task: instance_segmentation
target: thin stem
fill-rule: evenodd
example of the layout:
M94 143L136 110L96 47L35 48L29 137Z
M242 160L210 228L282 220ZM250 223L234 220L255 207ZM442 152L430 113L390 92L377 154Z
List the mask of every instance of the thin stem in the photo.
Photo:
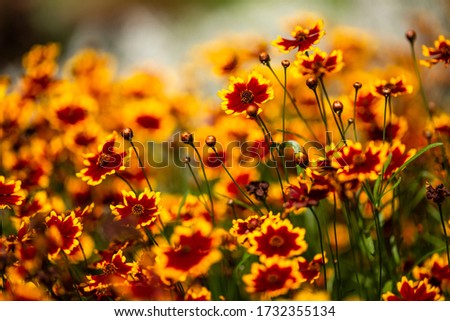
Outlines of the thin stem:
M69 260L66 254L62 249L61 252L66 261L67 267L68 270L72 280L72 284L81 302L83 300L78 288L77 284L76 284L74 275L73 274Z
M303 116L299 110L294 99L287 89L280 80L272 68L269 62L265 63L265 64L269 69L274 76L277 81L280 85L285 91L288 97L292 104L295 109L298 116L303 122L307 128L311 135L315 140L318 140L312 129L309 124Z
M414 69L419 85L422 102L425 108L430 119L432 119L432 115L426 96L424 88L419 69L417 62L415 50L413 41L410 41L411 54L412 56Z
M211 147L214 152L219 159L223 168L226 172L235 185L244 197L251 203L255 210L259 212L261 214L263 214L259 208L257 206L251 199L247 194L245 191L243 191L241 187L235 180L224 164L220 159L220 157L215 147Z
M333 206L334 217L333 224L334 235L335 247L335 254L337 269L337 273L338 293L338 299L342 298L341 297L340 293L341 289L341 273L340 269L339 252L338 244L337 231L337 213L336 209L337 209L336 197L336 193L334 191L333 196L333 201L334 199Z
M280 173L279 172L277 163L275 157L273 153L272 146L274 143L272 136L269 131L261 117L258 115L256 119L261 128L263 132L264 137L266 138L266 134L267 133L268 138L269 136L269 141L266 140L266 144L269 146L269 150L273 159L274 159L275 163L275 167L277 175L284 201L285 202L287 201L284 193L284 189Z
M385 95L384 113L383 118L383 145L384 145L386 138L386 118L388 102L390 97L389 95Z
M359 89L360 88L355 88L354 106L353 115L353 121L354 139L355 141L359 141L358 140L356 125L356 111L357 97Z
M215 222L214 205L211 190L209 182L207 178L207 177L204 164L201 156L194 144L191 144L196 154L199 159L201 165L202 171L205 181L207 188L207 192L210 200L211 206L211 210L210 214L212 223L214 225Z
M187 165L192 176L193 177L200 194L199 198L202 203L208 212L210 212L210 210L206 203L206 201L204 198L204 196L199 182L189 162L186 162Z
M136 194L136 192L132 186L127 179L126 179L118 173L116 171L115 175L128 185L128 186L133 193Z
M328 124L327 120L326 111L322 104L321 103L317 93L317 89L315 87L313 90L320 114L325 127L326 134L326 138L327 140L326 144L331 144L330 132L329 132L328 128Z
M79 239L80 238L77 238L79 245L81 251L84 259L85 268L88 268L87 260L85 252L81 242Z
M344 125L342 119L341 113L338 114L338 119L342 130L342 134L344 142L345 146L346 144L346 137L345 137L347 129L344 129Z
M284 90L283 97L282 116L282 131L283 129L282 136L282 142L286 141L285 140L285 125L286 109L286 105L287 87L287 70L288 69L284 68L284 84L283 88Z
M439 212L441 220L442 227L444 232L446 246L447 258L448 260L447 265L450 266L450 255L448 239L444 217L442 211L442 204L440 203L438 203Z
M131 145L132 146L137 158L138 158L139 165L146 180L148 186L151 192L152 191L153 191L152 187L148 178L145 172L145 170L142 162L139 156L139 154L136 147L131 139L129 140Z
M326 266L325 255L323 247L322 234L320 223L319 219L317 215L312 207L310 207L311 212L312 212L317 224L318 228L320 244L321 251L322 257L323 266L324 284L325 289L327 292L327 285Z
M379 261L379 279L378 296L378 300L382 299L381 298L382 290L382 271L383 267L382 248L382 240L381 227L378 214L379 215L378 211L373 208L372 209L372 210L375 222L377 237Z

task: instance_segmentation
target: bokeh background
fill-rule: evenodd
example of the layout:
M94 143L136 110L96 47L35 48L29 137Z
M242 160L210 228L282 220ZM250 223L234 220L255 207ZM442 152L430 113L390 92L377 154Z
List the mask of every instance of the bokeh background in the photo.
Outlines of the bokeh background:
M401 41L404 45L404 31L413 27L419 34L418 43L424 43L433 39L420 39L420 34L435 35L449 30L450 5L448 0L376 0L285 0L281 1L255 0L94 0L87 1L70 0L0 0L0 72L11 74L18 73L21 56L35 44L42 44L52 41L62 44L62 59L87 46L107 51L115 55L119 72L134 66L145 64L152 64L165 69L175 69L189 58L196 44L208 41L227 33L254 32L269 40L287 31L283 29L283 19L307 12L319 14L325 21L325 30L341 24L361 28L376 34L392 46Z

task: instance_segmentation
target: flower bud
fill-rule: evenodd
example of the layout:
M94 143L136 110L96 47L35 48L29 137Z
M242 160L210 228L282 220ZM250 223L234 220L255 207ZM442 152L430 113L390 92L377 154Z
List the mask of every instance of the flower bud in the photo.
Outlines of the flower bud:
M131 141L134 135L133 132L134 131L130 128L124 128L121 132L122 137L126 140L129 141Z
M216 145L216 137L212 135L210 135L206 137L205 141L206 145L212 148L213 147Z
M382 90L383 95L386 97L390 96L391 92L391 88L387 87L384 87Z
M318 83L316 78L314 77L310 77L306 80L306 84L311 90L315 90L317 87Z
M356 89L354 90L359 90L362 86L363 85L359 82L355 82L353 85L353 87Z
M187 144L191 145L193 142L193 135L189 132L183 132L181 135L181 141L185 143L186 144Z
M252 118L255 118L258 114L258 112L259 108L257 106L253 105L249 105L246 110L247 115Z
M344 107L341 101L334 101L332 105L333 110L336 114L340 115L342 112Z
M411 29L409 30L405 33L406 38L412 43L415 41L416 37L417 36L415 31Z
M268 53L264 51L259 54L259 56L260 62L264 64L268 64L270 61L270 57Z
M282 60L281 64L284 68L288 68L290 65L290 61L285 59L286 60Z

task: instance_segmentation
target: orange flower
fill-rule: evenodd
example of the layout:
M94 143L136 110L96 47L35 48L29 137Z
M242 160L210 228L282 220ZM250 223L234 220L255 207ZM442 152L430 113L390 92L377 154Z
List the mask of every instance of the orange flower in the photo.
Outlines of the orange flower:
M117 148L115 147L116 143L117 133L113 131L113 134L107 137L106 141L103 145L99 145L97 153L89 153L84 155L84 165L88 167L83 169L75 175L93 186L100 184L105 179L107 175L112 175L117 171L121 171L125 170L124 159L126 152L116 153Z
M401 144L401 141L395 140L389 148L388 153L392 155L390 162L388 166L384 172L384 178L389 178L393 174L409 159L416 153L416 149L412 149L405 153L405 145Z
M319 278L321 269L324 264L321 253L314 255L314 259L308 262L305 258L301 257L297 258L297 261L299 266L299 270L304 279L312 284L313 282ZM325 256L325 263L327 263L327 260Z
M304 239L305 233L305 229L297 227L294 228L291 222L285 219L274 222L267 220L262 223L260 231L254 231L249 236L249 242L251 246L248 250L249 253L259 255L262 259L276 256L285 257L289 257L301 254L301 253L305 252L308 246Z
M218 247L221 242L220 235L213 231L211 223L203 220L199 219L190 226L176 226L174 232L171 237L170 242L174 246L166 245L161 245L153 249L156 255L156 271L162 278L171 279L175 281L184 281L188 276L195 277L207 273L211 265L219 261L222 256Z
M265 260L263 260L263 264L255 263L252 264L250 274L244 275L242 279L246 286L246 291L250 293L260 293L269 297L276 297L285 294L290 290L297 289L301 283L305 281L299 272L296 262L277 257L273 257Z
M17 181L11 180L7 182L6 181L4 176L0 176L0 209L8 208L12 205L21 205L24 199L23 195L19 193L21 185L21 181Z
M194 286L190 288L189 288L186 293L184 299L187 301L210 301L211 299L211 293L207 288L198 286Z
M450 60L450 40L445 38L443 35L440 35L434 43L434 48L423 45L422 48L422 52L425 57L430 57L430 59L420 60L420 64L427 67L431 67L432 65L436 64L441 61L445 64L446 68L449 64Z
M55 258L61 250L68 255L78 246L79 242L77 239L82 233L82 226L78 218L76 218L73 211L69 216L57 215L55 211L52 211L49 216L47 216L45 220L47 228L46 232L49 258Z
M248 244L248 237L253 231L260 230L262 223L266 221L266 220L270 220L272 223L280 220L280 215L275 215L271 212L267 215L262 216L256 215L248 216L245 220L243 219L232 220L233 227L230 230L230 234L236 237L240 244Z
M256 106L259 114L262 110L260 105L272 99L273 99L273 90L268 80L264 79L262 75L254 71L250 74L249 74L247 82L238 77L230 77L230 83L229 88L219 91L218 95L223 101L221 105L223 110L228 114L239 115L246 112L248 106Z
M145 191L138 196L133 192L122 191L123 197L123 204L115 206L111 205L110 208L115 216L115 220L119 220L128 225L139 228L150 225L155 221L160 212L159 204L160 200L160 193L151 192L147 187Z
M442 290L446 291L450 291L450 268L447 262L446 256L435 253L432 257L426 260L420 267L418 266L414 267L412 274L416 280L422 280L426 279L433 280L433 285L439 286Z
M384 301L437 301L444 300L444 297L440 293L438 288L429 284L427 279L420 281L412 282L414 281L408 280L404 275L401 281L397 283L397 289L400 295L398 296L389 291L381 296Z
M329 56L324 52L317 48L314 48L312 54L307 55L303 53L298 53L295 60L294 65L297 68L293 69L301 75L309 75L317 77L317 78L322 77L327 74L335 73L341 70L344 64L341 50L333 50Z
M323 27L323 21L319 20L313 28L309 29L305 29L298 25L295 28L291 33L291 34L294 39L285 39L280 36L271 43L281 51L281 52L286 53L298 47L298 51L304 52L310 49L312 45L317 44L324 34Z
M392 78L388 81L384 80L379 80L375 82L374 87L374 92L380 95L384 96L383 90L386 89L390 89L390 95L394 97L405 94L409 94L412 93L413 89L412 85L406 85L405 82L405 78L404 76L400 76L396 78Z

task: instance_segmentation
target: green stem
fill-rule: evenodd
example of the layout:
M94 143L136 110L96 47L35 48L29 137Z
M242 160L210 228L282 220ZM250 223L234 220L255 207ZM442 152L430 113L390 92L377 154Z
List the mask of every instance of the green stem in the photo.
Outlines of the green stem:
M210 200L211 206L211 210L210 214L212 223L213 225L215 224L215 220L214 207L212 195L210 185L208 180L207 177L204 164L201 156L194 144L191 144L196 154L199 159L201 166L202 171L205 181L207 188L207 192Z
M385 95L384 113L383 116L383 146L386 140L386 120L387 108L390 95Z
M136 147L131 139L130 138L130 143L135 153L137 158L138 158L139 165L146 180L148 186L151 192L152 191L153 191L152 187L148 178L145 172L145 170L142 162L139 156L139 154Z
M192 176L193 177L200 194L199 199L204 206L207 211L210 212L210 210L206 203L206 201L204 198L204 196L199 182L189 162L186 162L187 165Z
M317 93L317 89L315 87L313 90L320 114L320 115L324 124L326 133L326 137L327 141L326 144L331 144L330 132L329 132L328 128L328 124L327 120L326 111L322 104L321 103Z
M353 115L353 123L354 137L355 141L359 141L358 140L356 125L356 111L357 97L359 89L357 88L355 88L354 106Z
M442 204L440 203L438 203L439 212L442 226L445 238L446 247L447 257L447 261L448 259L447 265L450 266L450 255L448 239L444 217L442 211Z
M341 298L341 274L339 256L338 242L337 233L337 207L336 198L336 194L334 191L333 196L333 201L334 199L333 206L334 215L333 226L334 231L335 249L335 254L337 269L337 274L336 272L337 277L338 289L338 300L342 299Z
M377 210L373 207L372 210L375 222L377 237L379 261L379 279L378 296L378 300L382 299L381 298L382 290L382 271L383 267L382 248L382 239L383 241L381 230L381 225L379 219L379 214Z
M309 207L316 221L318 228L320 244L321 252L322 255L323 267L324 283L325 291L327 291L327 285L326 266L325 255L323 246L322 233L319 219L312 207Z

